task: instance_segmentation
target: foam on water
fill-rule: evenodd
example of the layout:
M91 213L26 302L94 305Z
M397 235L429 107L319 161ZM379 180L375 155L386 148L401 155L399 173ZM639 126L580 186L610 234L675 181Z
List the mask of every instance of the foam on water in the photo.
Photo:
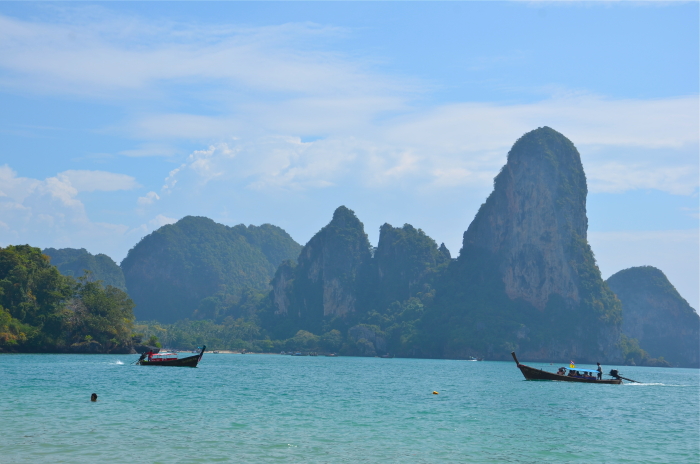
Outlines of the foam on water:
M198 369L136 366L109 355L0 355L0 437L0 462L36 463L153 462L371 462L698 462L700 458L700 391L698 370L624 367L625 376L644 382L644 388L573 383L524 381L514 363L403 359L306 357L220 354L204 357ZM93 391L100 396L95 404L88 399Z

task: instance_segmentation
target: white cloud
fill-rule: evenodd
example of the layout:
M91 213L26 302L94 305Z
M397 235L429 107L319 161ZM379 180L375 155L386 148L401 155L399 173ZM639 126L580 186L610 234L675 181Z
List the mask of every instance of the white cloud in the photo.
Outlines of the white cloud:
M92 95L112 98L113 90L139 92L161 81L205 80L214 85L222 82L267 91L334 95L353 89L373 89L375 93L389 90L390 83L367 74L363 66L326 51L319 51L312 45L320 39L337 36L340 31L336 28L306 23L295 23L255 28L237 27L200 27L189 24L163 22L145 23L136 18L118 18L112 13L84 18L77 9L60 24L31 22L0 16L0 66L13 72L18 77L5 80L5 85L41 87L47 90Z
M140 206L145 206L153 204L156 201L160 199L159 195L155 192L151 191L152 192L148 192L145 196L137 198L137 204Z
M58 174L57 178L64 182L68 183L79 192L131 190L140 186L132 176L102 171L80 170L68 170Z
M521 134L540 126L549 125L571 139L581 151L591 192L621 192L637 189L655 189L681 195L692 194L698 186L698 128L689 124L672 124L667 121L697 121L698 97L675 98L662 101L611 101L595 97L577 97L560 101L550 100L524 105L463 104L442 106L429 111L387 120L356 136L337 134L304 144L298 137L255 133L192 153L185 163L171 173L166 181L166 190L189 175L201 184L217 179L247 179L250 188L321 188L346 182L374 188L408 185L413 189L437 189L469 184L481 188L489 187L494 176L505 162L507 151ZM169 120L167 125L172 132L188 132ZM222 123L219 138L229 138L230 134ZM217 124L202 124L210 131ZM652 129L657 125L664 125L664 131Z
M94 253L105 253L118 260L129 247L133 245L133 238L129 233L130 229L127 225L91 221L83 203L77 198L80 191L111 191L135 188L135 182L132 177L101 171L67 171L43 180L20 177L6 164L0 168L0 202L0 246L28 243L42 248L49 247L62 247L86 248ZM148 223L151 229L172 220L164 216L160 215Z

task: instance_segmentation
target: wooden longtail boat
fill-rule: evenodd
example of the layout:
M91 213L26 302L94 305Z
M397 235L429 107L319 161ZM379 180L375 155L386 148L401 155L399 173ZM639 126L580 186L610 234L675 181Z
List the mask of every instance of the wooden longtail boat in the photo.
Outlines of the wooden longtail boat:
M152 356L150 360L147 358L147 354L142 354L137 363L137 364L145 366L162 366L185 367L196 367L198 363L201 359L207 346L203 346L200 353L196 355L178 359L176 353L161 353Z
M527 380L545 380L560 381L605 384L621 384L622 382L621 378L607 379L598 380L595 376L593 378L580 375L570 375L553 373L530 367L519 363L517 358L515 352L511 352L512 356L521 372ZM592 373L596 373L598 372L586 369L572 368L568 370L578 374L579 372ZM562 368L565 373L567 368Z

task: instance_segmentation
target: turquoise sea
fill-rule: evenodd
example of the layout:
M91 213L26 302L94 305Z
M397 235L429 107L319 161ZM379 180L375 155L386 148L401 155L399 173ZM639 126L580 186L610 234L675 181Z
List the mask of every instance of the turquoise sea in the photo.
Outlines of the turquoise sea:
M700 378L698 370L631 367L619 367L622 375L644 382L640 384L602 385L525 381L514 363L408 359L301 357L273 355L205 354L198 369L131 366L137 355L4 355L0 355L0 463L145 463L280 462L320 463L561 462L700 462ZM98 403L88 401L92 392L99 394ZM558 366L528 364L554 370Z

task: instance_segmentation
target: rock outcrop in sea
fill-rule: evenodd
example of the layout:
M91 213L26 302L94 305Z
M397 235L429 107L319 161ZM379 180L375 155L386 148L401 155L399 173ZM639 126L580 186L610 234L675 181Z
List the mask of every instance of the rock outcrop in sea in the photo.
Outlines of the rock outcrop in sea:
M587 239L586 180L579 153L571 141L551 128L543 127L523 135L510 150L506 164L494 180L494 189L464 234L460 255L447 274L444 284L438 291L438 304L432 315L442 323L437 325L448 332L442 355L456 358L476 351L491 358L507 358L511 349L517 349L522 360L567 360L611 362L621 360L619 341L621 314L620 304L602 279Z
M661 270L651 266L643 266L622 270L610 277L607 281L608 285L621 301L623 318L622 329L623 334L638 341L641 348L654 358L662 357L673 365L685 367L700 367L700 316L680 295Z

